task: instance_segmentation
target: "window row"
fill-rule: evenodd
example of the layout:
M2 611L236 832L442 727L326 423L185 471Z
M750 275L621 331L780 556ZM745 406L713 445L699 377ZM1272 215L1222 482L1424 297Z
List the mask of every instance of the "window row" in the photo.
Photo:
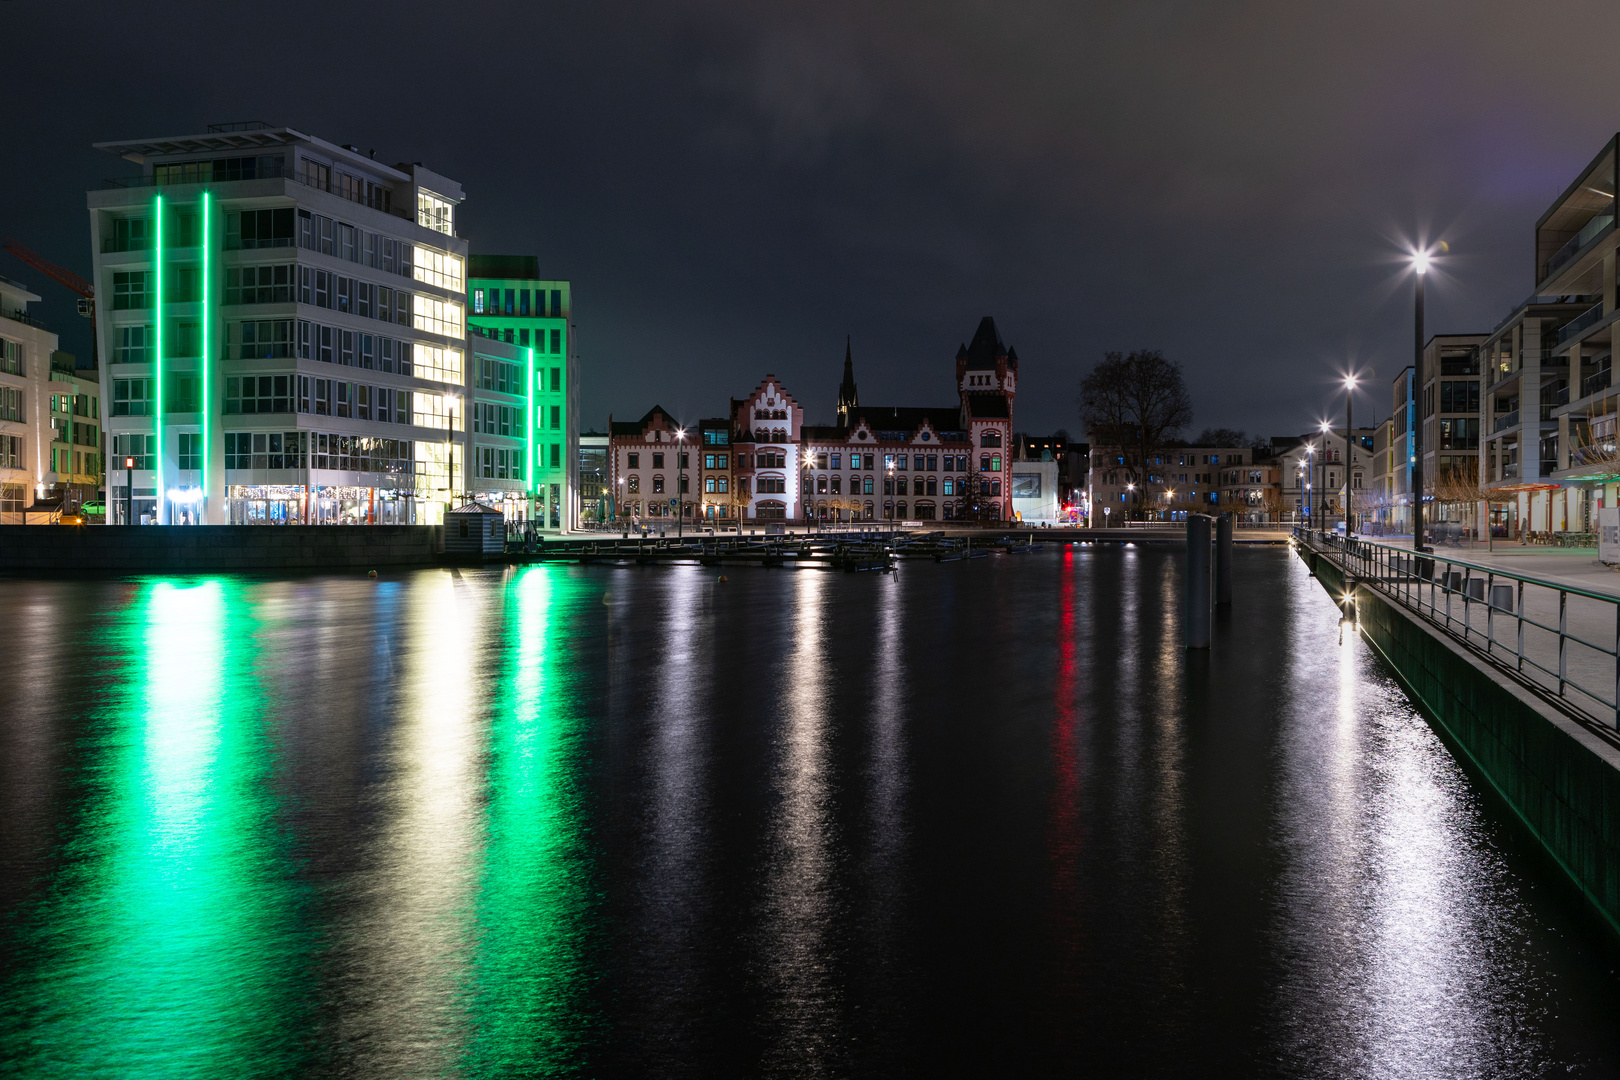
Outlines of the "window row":
M297 246L337 258L408 278L414 277L415 247L410 242L385 236L310 211L298 210Z
M299 267L299 301L319 307L402 325L409 323L412 305L410 292L396 289L310 267Z
M154 184L160 186L175 184L199 184L245 180L278 178L283 176L283 158L279 155L256 155L248 156L155 165L153 172Z
M473 290L473 314L502 315L525 317L562 317L562 289L550 289L548 306L548 291L544 289L512 289L490 288Z
M113 435L112 459L108 462L111 469L119 469L132 468L140 470L149 470L153 468L156 456L157 440L155 435L134 433Z
M477 448L478 456L475 462L476 475L484 478L520 480L524 480L524 450L490 447Z
M530 330L526 328L514 328L476 327L472 329L481 336L494 340L503 340L507 343L525 347L530 347ZM535 329L532 345L539 354L562 355L563 349L561 328L556 328L549 331L543 328Z
M22 376L26 376L25 348L21 343L5 339L0 339L0 373Z
M392 190L388 185L360 176L334 169L333 165L308 158L303 158L296 178L306 185L337 195L342 198L388 213L392 213Z
M522 369L517 365L486 357L477 357L477 388L515 395L523 393Z
M519 406L508 406L485 402L475 402L472 406L473 430L478 433L520 438L525 436L524 423L525 408Z

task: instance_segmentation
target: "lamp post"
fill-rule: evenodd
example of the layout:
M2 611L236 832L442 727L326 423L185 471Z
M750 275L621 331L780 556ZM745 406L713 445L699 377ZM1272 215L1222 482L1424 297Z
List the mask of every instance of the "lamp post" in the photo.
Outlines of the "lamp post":
M1134 493L1135 487L1134 482L1128 482L1127 487L1127 493L1131 496L1127 501L1127 506L1124 518L1128 525L1130 508L1134 503Z
M891 536L894 531L894 514L895 510L894 493L894 456L889 454L886 467L887 477L886 487L888 516L891 524Z
M684 428L678 428L676 433L677 451L676 455L677 483L676 501L677 517L677 536L679 541L683 534L685 481L684 466L685 459L684 452Z
M1328 523L1328 509L1326 501L1327 485L1327 478L1326 471L1331 452L1330 444L1328 436L1331 429L1328 421L1324 421L1320 424L1322 453L1318 459L1319 479L1318 488L1322 493L1320 498L1319 529L1325 533Z
M1312 500L1313 495L1312 480L1314 461L1314 447L1307 443L1305 450L1307 456L1300 464L1301 482L1303 489L1304 500L1303 504L1305 523L1308 529L1313 525L1315 516L1316 508Z
M447 404L447 437L448 477L447 500L453 507L455 496L454 469L454 428L456 406L459 396L453 392L446 392L445 397Z
M1346 452L1344 486L1344 510L1346 526L1346 535L1347 541L1353 532L1351 513L1351 469L1353 464L1352 405L1351 401L1356 381L1354 374L1348 374L1345 379L1346 395Z
M1413 415L1418 418L1410 425L1411 449L1411 489L1413 501L1413 549L1418 552L1424 551L1423 508L1421 410L1413 407ZM1414 380L1413 393L1420 393L1423 385L1423 373L1422 369L1424 333L1425 282L1430 260L1429 252L1420 250L1412 255L1412 262L1415 273L1415 297Z

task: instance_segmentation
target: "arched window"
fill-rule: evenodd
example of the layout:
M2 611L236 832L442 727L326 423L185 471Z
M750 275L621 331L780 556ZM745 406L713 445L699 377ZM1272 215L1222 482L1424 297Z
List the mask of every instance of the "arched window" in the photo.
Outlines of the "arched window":
M660 473L652 478L652 486L653 493L662 493L664 490L664 478Z
M996 430L986 430L981 433L981 447L1002 447L1002 437L1000 431Z
M866 501L864 505L864 519L867 521L874 521L874 504L870 501Z
M990 458L988 454L981 454L980 461L980 472L986 472L990 471Z
M817 476L817 494L826 494L828 490L828 478L825 474Z
M836 495L841 494L841 477L835 474L831 479L831 494Z
M628 477L628 491L632 494L638 494L640 491L640 476L633 474Z

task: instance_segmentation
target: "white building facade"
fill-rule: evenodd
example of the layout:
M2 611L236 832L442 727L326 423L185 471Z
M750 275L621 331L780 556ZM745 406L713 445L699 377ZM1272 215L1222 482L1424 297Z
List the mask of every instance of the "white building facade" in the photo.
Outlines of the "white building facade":
M465 277L467 246L454 232L461 185L416 164L386 165L353 146L339 146L292 129L252 124L215 126L205 134L96 144L141 166L141 175L88 194L110 470L109 522L126 502L124 460L133 459L134 519L160 523L434 523L452 498L451 457L464 458L466 355Z

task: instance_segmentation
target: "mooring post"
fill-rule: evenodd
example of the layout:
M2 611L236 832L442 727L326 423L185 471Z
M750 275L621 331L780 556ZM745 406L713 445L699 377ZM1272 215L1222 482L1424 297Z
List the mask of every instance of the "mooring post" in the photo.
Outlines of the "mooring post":
M1217 606L1230 606L1232 602L1232 583L1233 521L1230 513L1217 518L1216 529L1215 575L1215 602Z
M1186 647L1190 649L1203 649L1211 647L1211 544L1210 517L1199 514L1188 514L1186 533L1185 586L1184 620Z

